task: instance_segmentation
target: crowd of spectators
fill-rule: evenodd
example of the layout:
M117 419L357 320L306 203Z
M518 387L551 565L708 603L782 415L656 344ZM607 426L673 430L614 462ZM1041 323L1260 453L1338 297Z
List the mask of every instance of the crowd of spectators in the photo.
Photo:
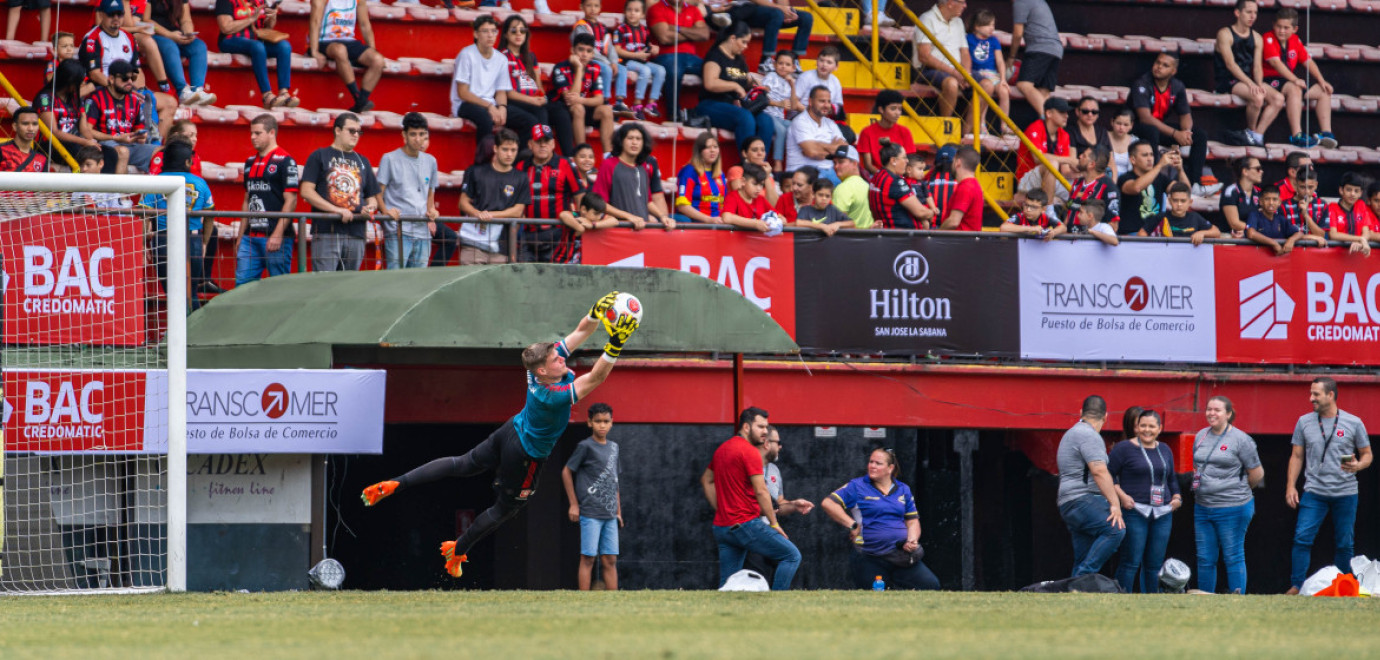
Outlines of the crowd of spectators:
M388 268L446 264L458 250L461 263L499 263L510 259L510 232L523 260L578 262L581 234L617 223L718 223L770 233L770 217L829 236L844 228L981 230L984 205L975 150L949 145L924 156L902 118L908 99L896 90L876 94L876 120L857 135L847 126L837 48L825 45L809 70L800 70L813 19L775 0L754 0L723 5L701 0L625 2L623 20L612 29L600 22L601 0L586 0L570 36L570 55L544 73L530 46L531 28L521 14L473 19L474 42L457 53L451 87L451 113L470 122L477 134L474 164L466 170L458 209L437 208L438 173L425 116L410 112L403 121L401 146L376 161L355 150L384 65L362 0L312 0L306 53L321 63L331 60L354 105L334 118L332 143L311 153L301 166L276 143L277 124L269 113L253 120L243 206L248 211L294 210L299 197L313 210L340 217L312 222L312 263L315 270L360 269L369 225L360 215L380 215ZM965 0L938 0L920 19L937 41L922 35L913 50L919 78L937 89L941 114L955 114L972 77L1006 112L1012 83L1040 117L1023 131L1042 156L1024 147L1019 152L1014 213L1000 225L1006 231L1043 237L1089 232L1111 245L1122 235L1249 238L1283 254L1301 242L1345 241L1364 254L1380 224L1380 186L1359 175L1346 175L1335 204L1318 198L1316 172L1304 151L1290 154L1286 179L1266 186L1259 160L1247 156L1235 164L1216 225L1189 209L1193 197L1216 195L1223 186L1204 184L1207 138L1195 124L1175 54L1162 53L1131 88L1128 105L1103 126L1099 100L1052 97L1063 53L1047 0L1015 0L1009 72L991 12L977 12L964 24ZM195 123L173 121L176 107L215 102L206 85L207 49L195 31L186 0L100 0L96 24L80 39L58 32L48 81L30 105L15 111L14 139L0 147L0 170L46 171L49 165L39 123L79 159L82 171L159 173L163 151L178 141L190 145L191 166L170 171L198 176ZM1281 8L1268 35L1255 33L1256 0L1239 0L1217 40L1218 88L1247 102L1242 142L1255 145L1278 113L1285 109L1298 147L1336 145L1326 108L1332 90L1296 36L1298 12ZM264 108L293 107L302 101L291 85L291 36L276 29L277 5L256 0L217 0L218 49L249 56ZM293 222L249 218L239 224L237 284L286 271L291 261ZM639 123L672 117L733 133L731 145L709 130L695 139L688 163L676 163L675 191L666 190L648 131ZM1318 134L1297 131L1305 102L1317 102ZM764 30L763 58L754 68L745 57L756 27ZM679 96L690 73L703 80L694 106ZM775 52L778 27L797 27L791 46ZM480 220L456 228L434 220L448 212ZM548 226L489 222L517 218L549 220ZM268 79L267 59L278 65L276 85ZM599 133L594 148L584 142L591 127ZM963 132L976 130L966 111ZM400 215L429 220L399 223Z

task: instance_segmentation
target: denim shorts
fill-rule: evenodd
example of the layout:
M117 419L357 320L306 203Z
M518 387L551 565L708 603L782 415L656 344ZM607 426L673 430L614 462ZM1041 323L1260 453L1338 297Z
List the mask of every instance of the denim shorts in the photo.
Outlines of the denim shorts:
M619 555L618 538L618 522L616 518L604 520L580 516L579 521L581 537L581 556L593 557L602 555L615 556Z

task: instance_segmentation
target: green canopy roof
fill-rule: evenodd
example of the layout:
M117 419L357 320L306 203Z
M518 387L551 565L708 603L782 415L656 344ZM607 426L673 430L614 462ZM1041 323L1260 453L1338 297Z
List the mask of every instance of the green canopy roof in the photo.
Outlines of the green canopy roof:
M432 349L425 354L515 350L568 333L593 302L612 289L636 294L647 310L641 327L626 351L662 353L706 352L786 354L800 350L775 321L739 294L702 277L674 270L535 264L502 265L361 272L310 273L274 277L239 287L218 297L188 319L189 366L197 367L330 367L334 353L344 347L372 347L372 355L386 362L393 349ZM453 354L438 359L464 359Z

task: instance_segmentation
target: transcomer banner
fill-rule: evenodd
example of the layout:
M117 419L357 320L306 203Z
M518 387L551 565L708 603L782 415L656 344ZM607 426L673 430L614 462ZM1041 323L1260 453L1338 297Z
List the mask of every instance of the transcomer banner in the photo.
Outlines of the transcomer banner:
M380 370L188 370L187 408L188 454L382 454L385 372ZM3 405L6 451L57 453L166 453L166 372L159 370L99 371L63 370L20 370L4 372L5 398Z
M1213 362L1218 360L1214 288L1214 247L1183 244L1125 243L1112 248L1096 241L1040 241L1020 241L1020 340L1022 357L1037 359L1146 361L1165 362Z

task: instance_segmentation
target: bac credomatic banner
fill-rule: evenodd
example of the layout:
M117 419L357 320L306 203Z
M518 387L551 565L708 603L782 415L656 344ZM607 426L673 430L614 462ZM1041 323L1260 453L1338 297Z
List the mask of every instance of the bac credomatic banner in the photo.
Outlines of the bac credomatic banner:
M1015 240L979 240L970 235L949 237L917 236L846 236L820 237L796 234L795 244L796 275L797 343L805 350L868 351L895 354L954 353L1017 356L1020 346L1018 311L1018 257Z

